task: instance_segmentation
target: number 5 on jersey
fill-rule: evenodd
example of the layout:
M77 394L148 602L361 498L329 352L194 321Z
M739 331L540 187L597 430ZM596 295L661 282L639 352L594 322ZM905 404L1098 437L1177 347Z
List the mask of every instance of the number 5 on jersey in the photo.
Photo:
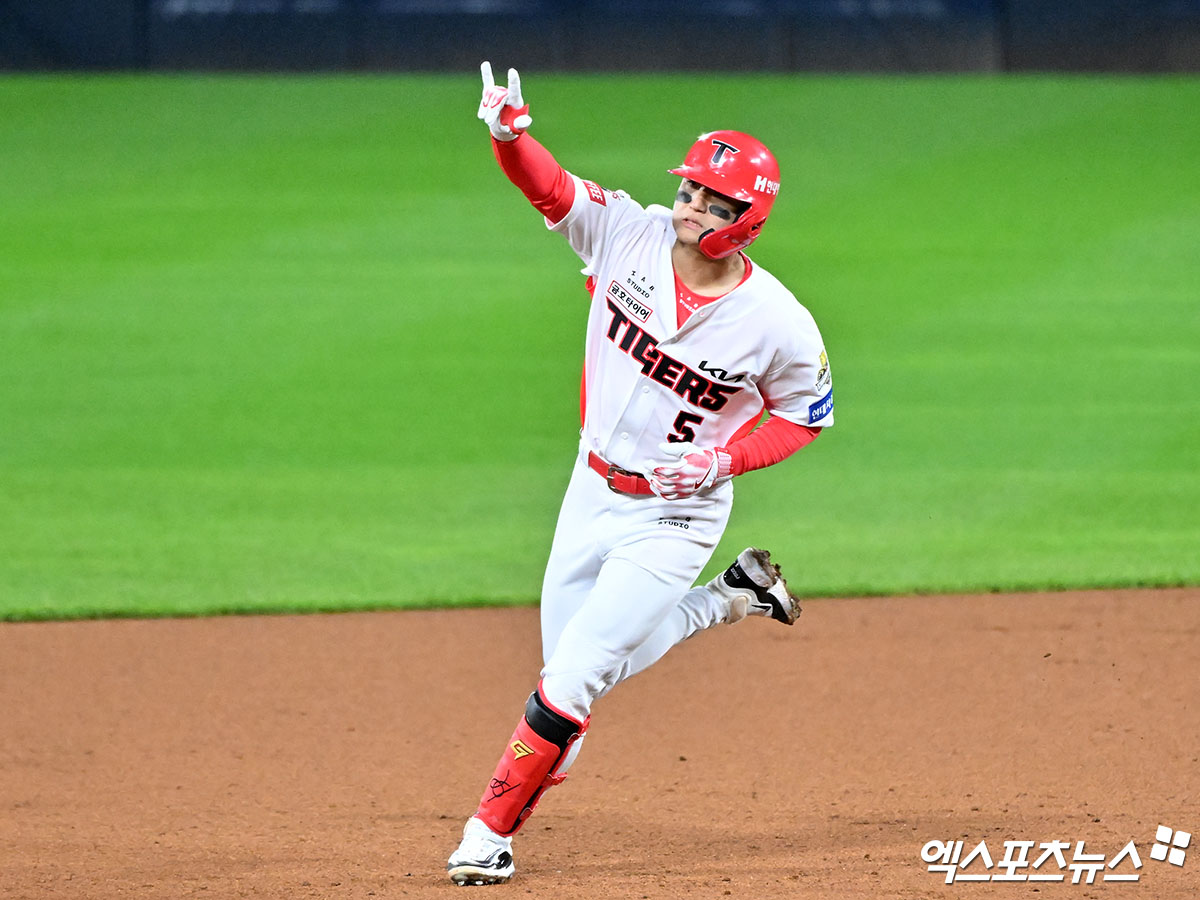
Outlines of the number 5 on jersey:
M667 442L692 442L695 436L695 432L692 426L697 426L703 422L704 417L682 410L678 415L673 426L675 432L667 435Z

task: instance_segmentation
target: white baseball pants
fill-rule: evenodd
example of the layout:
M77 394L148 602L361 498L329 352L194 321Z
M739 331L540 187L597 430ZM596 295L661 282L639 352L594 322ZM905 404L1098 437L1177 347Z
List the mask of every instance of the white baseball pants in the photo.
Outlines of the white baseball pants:
M654 496L630 496L611 492L604 478L585 465L586 452L580 452L563 502L543 583L541 613L544 664L541 687L549 703L582 722L588 715L593 702L621 681L649 667L680 641L725 619L729 608L719 595L694 584L724 532L732 506L733 488L729 481L699 496L669 502Z

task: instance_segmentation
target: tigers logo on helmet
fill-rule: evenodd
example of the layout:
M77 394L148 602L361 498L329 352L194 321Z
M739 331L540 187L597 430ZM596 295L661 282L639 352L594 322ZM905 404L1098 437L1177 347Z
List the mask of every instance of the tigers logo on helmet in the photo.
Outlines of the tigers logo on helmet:
M714 139L710 142L717 148L713 154L711 161L713 165L719 165L725 152L728 151L735 154L741 151L732 145L718 139Z

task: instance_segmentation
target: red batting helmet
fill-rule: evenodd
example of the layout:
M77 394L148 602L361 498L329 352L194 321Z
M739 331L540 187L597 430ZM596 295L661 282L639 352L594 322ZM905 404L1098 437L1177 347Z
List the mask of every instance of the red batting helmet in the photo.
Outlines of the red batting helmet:
M779 189L779 168L774 156L761 142L746 133L724 130L702 134L688 152L682 166L668 171L719 193L749 203L750 207L730 225L706 231L699 240L699 248L704 255L716 259L724 258L746 247L755 240L767 218Z

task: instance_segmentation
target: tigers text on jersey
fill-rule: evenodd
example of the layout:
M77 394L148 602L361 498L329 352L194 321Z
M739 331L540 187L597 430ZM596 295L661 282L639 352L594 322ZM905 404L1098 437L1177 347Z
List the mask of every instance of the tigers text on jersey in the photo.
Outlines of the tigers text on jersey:
M822 339L812 316L779 281L755 263L748 278L729 293L695 311L680 328L677 323L674 275L670 252L675 239L670 210L656 205L644 208L622 192L604 190L573 175L575 199L565 218L547 227L565 236L582 261L593 286L585 353L583 444L613 464L634 471L644 471L648 460L662 460L659 444L669 439L689 441L706 448L723 446L749 432L764 410L803 426L826 427L833 424L832 381Z

